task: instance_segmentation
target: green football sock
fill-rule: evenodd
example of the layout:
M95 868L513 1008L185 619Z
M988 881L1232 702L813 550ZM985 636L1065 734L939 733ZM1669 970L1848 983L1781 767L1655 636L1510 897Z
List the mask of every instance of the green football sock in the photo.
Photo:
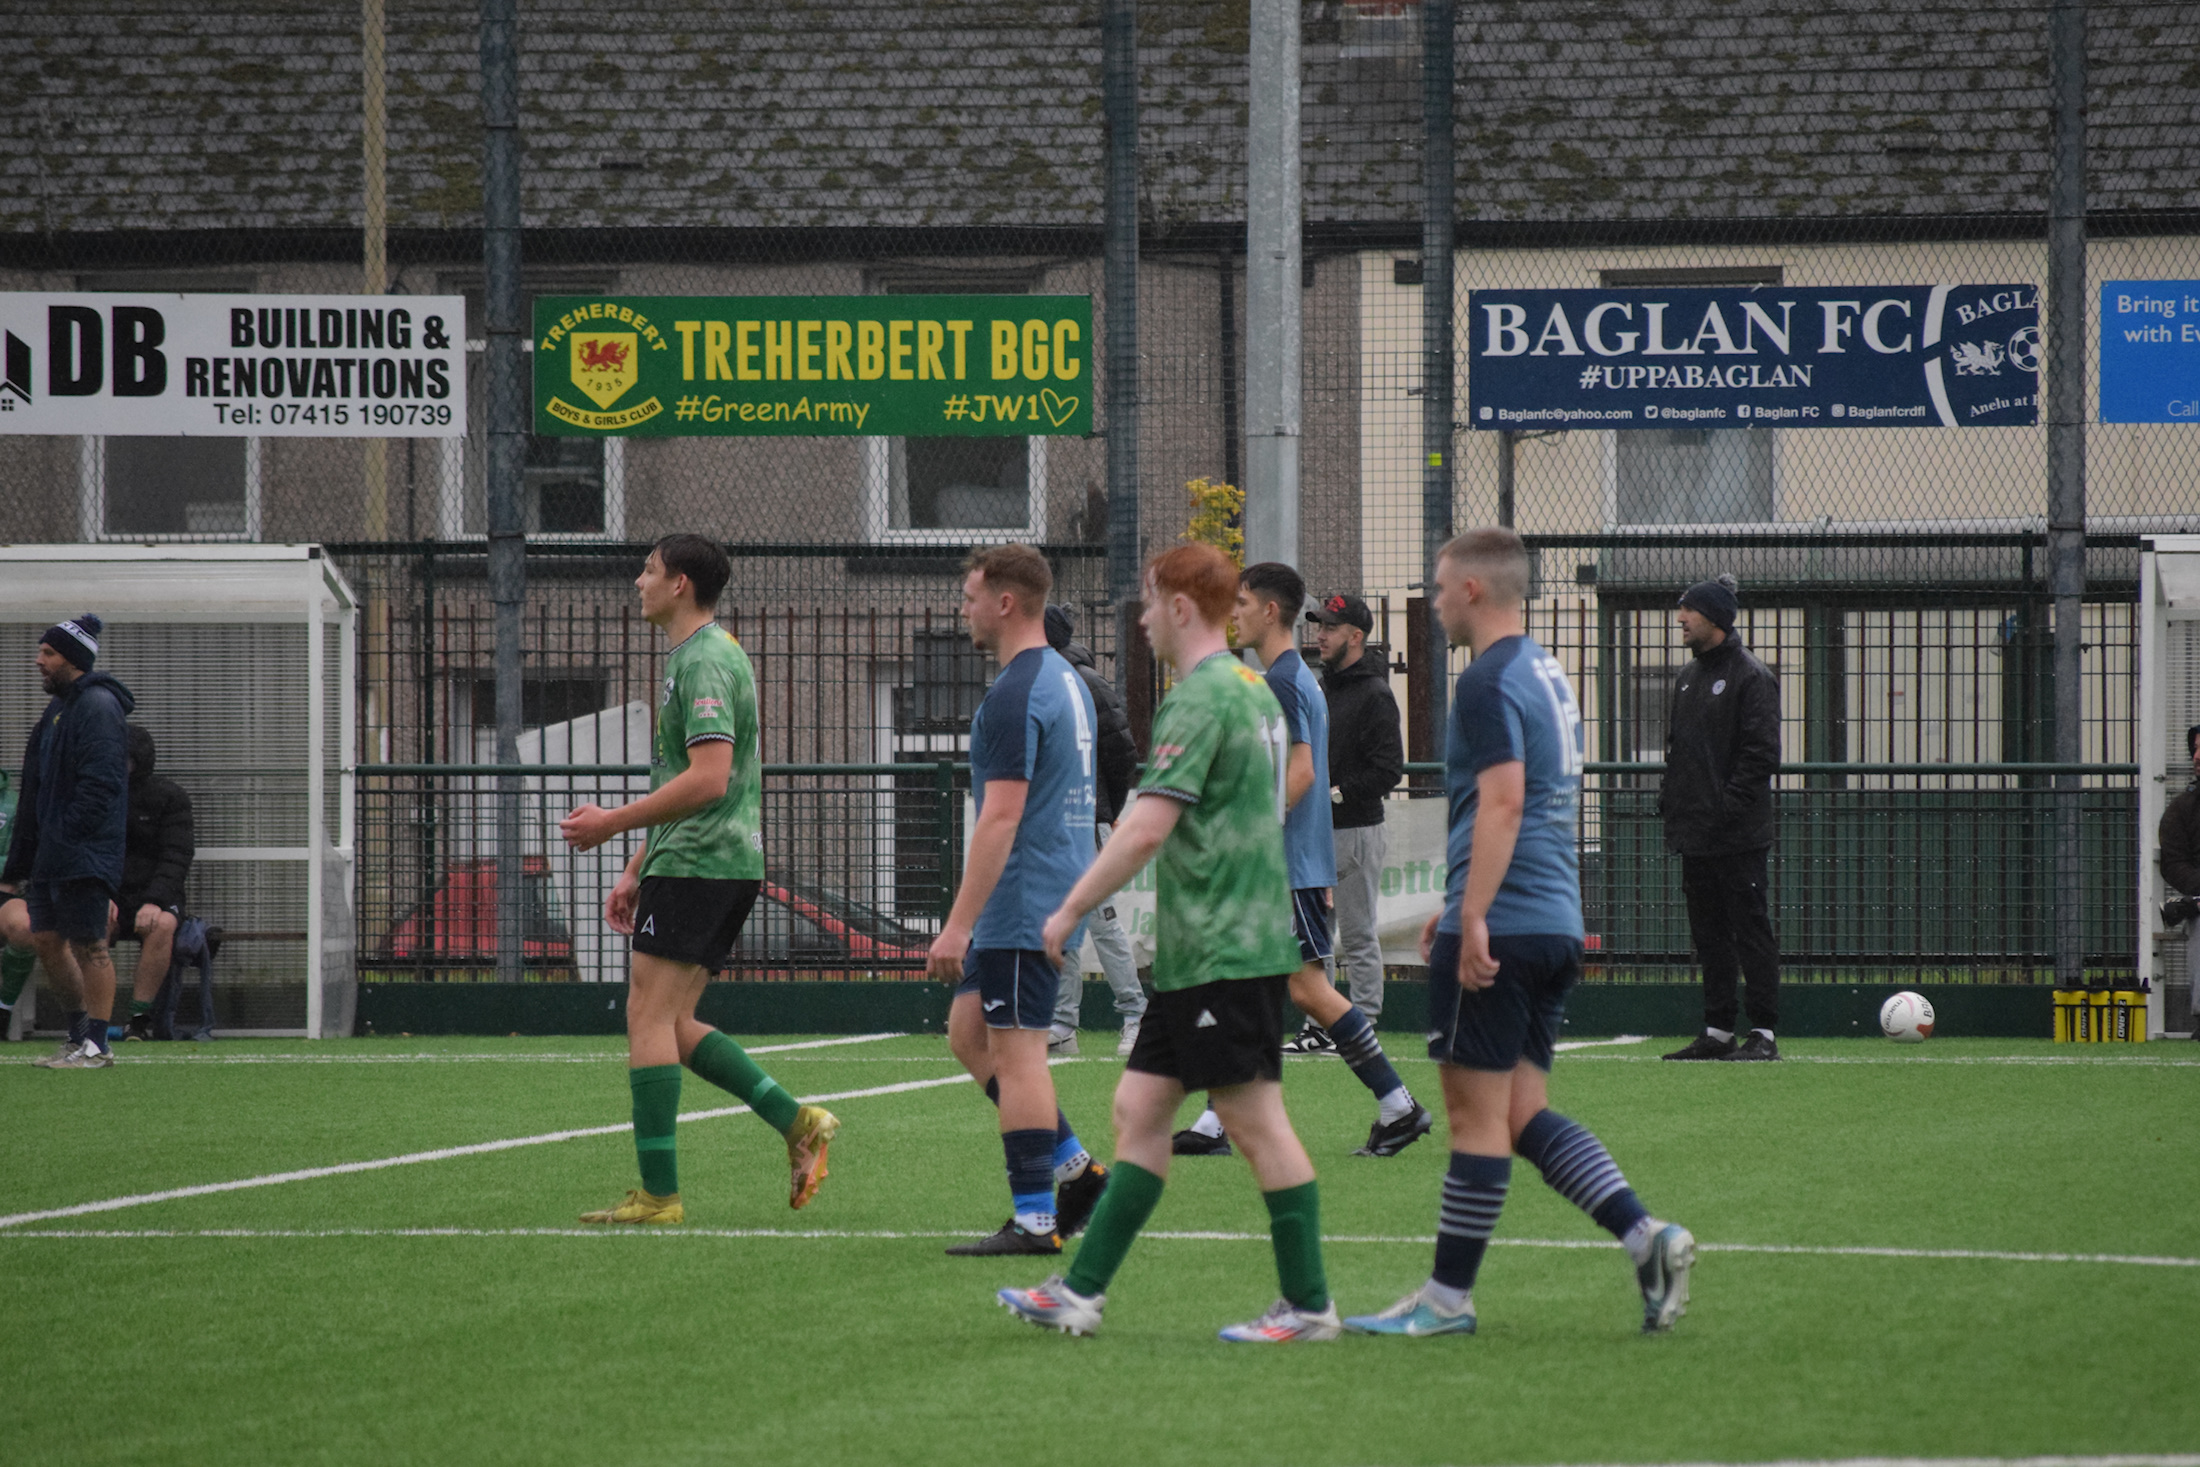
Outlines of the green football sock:
M12 1008L26 987L36 961L35 948L9 945L0 951L0 1004Z
M752 1107L752 1111L783 1135L793 1124L799 1107L797 1101L764 1072L736 1042L714 1029L698 1043L687 1062L700 1078L728 1091Z
M1077 1293L1089 1296L1103 1293L1158 1203L1165 1184L1161 1177L1136 1165L1119 1160L1109 1173L1108 1184L1086 1228L1073 1265L1064 1282Z
M679 1065L663 1065L629 1069L634 1136L643 1188L654 1196L665 1197L678 1193L676 1130L682 1075Z
M151 1000L138 1000L133 998L130 1005L130 1016L134 1017L151 1012L153 1005Z
M1317 1312L1328 1307L1330 1299L1322 1257L1317 1182L1311 1182L1262 1194L1271 1218L1271 1235L1282 1295L1300 1309Z

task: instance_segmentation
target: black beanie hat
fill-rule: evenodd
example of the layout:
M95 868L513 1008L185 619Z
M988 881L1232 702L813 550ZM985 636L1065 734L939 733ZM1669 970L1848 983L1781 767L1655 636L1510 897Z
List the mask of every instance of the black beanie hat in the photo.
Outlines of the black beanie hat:
M1722 573L1715 578L1691 586L1679 597L1679 605L1703 615L1726 633L1733 633L1739 609L1737 580L1731 573Z
M50 647L82 672L90 671L99 652L98 637L104 624L97 615L87 612L72 620L66 620L48 628L41 636L40 643Z
M1069 606L1062 604L1050 604L1045 607L1043 622L1047 643L1058 652L1064 650L1071 642L1074 629L1074 613Z

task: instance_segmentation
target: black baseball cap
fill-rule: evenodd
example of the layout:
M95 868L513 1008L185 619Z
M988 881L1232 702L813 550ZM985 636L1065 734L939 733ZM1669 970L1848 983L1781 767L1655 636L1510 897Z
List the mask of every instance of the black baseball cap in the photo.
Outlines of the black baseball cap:
M1356 596L1339 594L1331 596L1321 603L1320 608L1306 612L1306 621L1326 625L1348 624L1367 632L1373 632L1373 615L1363 600Z

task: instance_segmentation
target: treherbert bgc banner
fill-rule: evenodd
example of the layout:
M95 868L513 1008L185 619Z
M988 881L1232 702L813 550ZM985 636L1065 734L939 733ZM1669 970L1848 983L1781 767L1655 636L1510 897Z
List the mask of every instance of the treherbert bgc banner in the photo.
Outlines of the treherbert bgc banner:
M452 437L465 433L464 304L461 297L200 294L0 293L0 433L126 436Z
M1088 436L1092 421L1092 316L1090 296L907 295L775 297L539 297L535 304L535 432L567 436Z
M2030 426L2038 422L2038 290L2022 284L1924 286L1641 288L1471 291L1469 298L1469 422L1473 428L1570 427L1611 429L1793 427Z

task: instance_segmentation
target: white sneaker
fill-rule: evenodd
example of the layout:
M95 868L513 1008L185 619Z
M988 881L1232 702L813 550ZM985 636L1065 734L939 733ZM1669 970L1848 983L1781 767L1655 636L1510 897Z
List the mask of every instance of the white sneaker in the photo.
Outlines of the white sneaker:
M76 1041L65 1039L58 1041L54 1053L31 1062L34 1067L49 1068L61 1067L64 1062L76 1054L78 1045Z
M1054 1031L1050 1033L1047 1048L1049 1058L1063 1058L1078 1057L1080 1052L1078 1034L1076 1030L1066 1031Z
M1100 1325L1105 1301L1105 1295L1084 1296L1069 1288L1063 1278L1057 1274L1033 1289L1005 1288L997 1291L997 1301L1019 1318L1034 1325L1078 1336L1092 1336Z
M88 1039L83 1041L70 1053L54 1061L50 1067L60 1069L92 1069L112 1067L113 1059L110 1053L104 1050L94 1041Z
M1249 1343L1279 1343L1316 1342L1336 1339L1342 1333L1342 1324L1333 1301L1318 1313L1303 1310L1285 1300L1279 1300L1260 1318L1247 1324L1228 1326L1218 1333L1223 1341Z
M1141 1027L1141 1018L1133 1018L1125 1021L1116 1051L1118 1058L1128 1058L1135 1047Z

